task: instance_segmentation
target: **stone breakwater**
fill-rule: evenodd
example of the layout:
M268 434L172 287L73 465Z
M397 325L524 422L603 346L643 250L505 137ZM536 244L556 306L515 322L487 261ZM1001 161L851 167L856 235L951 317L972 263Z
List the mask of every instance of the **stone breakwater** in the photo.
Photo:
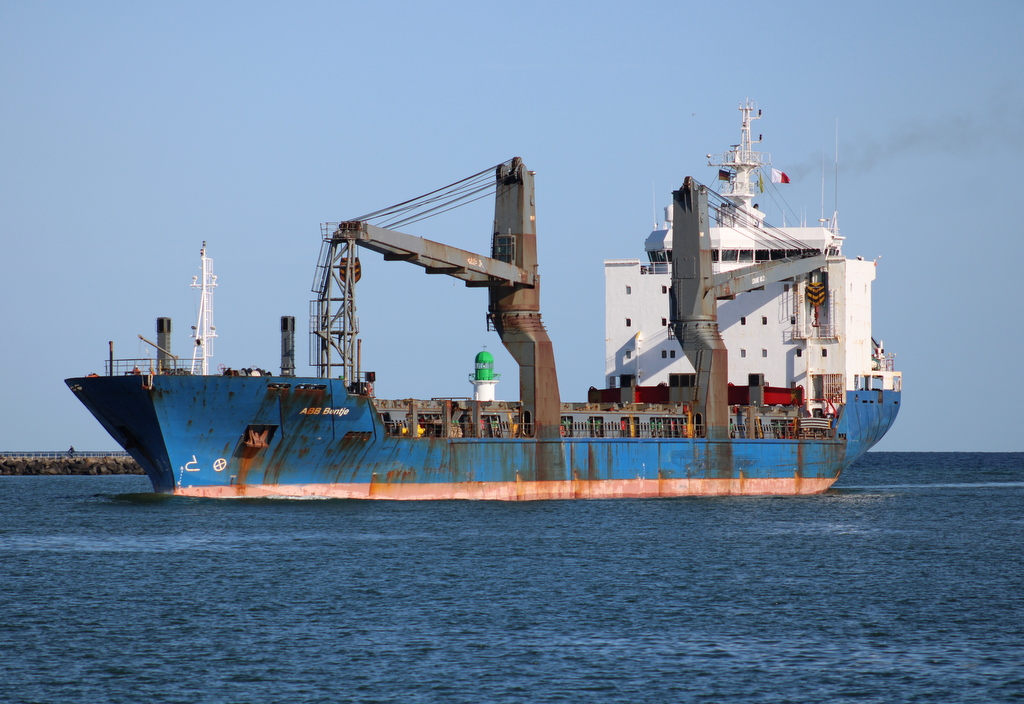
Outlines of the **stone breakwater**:
M127 474L143 474L141 467L130 457L49 458L0 457L0 475L104 475Z

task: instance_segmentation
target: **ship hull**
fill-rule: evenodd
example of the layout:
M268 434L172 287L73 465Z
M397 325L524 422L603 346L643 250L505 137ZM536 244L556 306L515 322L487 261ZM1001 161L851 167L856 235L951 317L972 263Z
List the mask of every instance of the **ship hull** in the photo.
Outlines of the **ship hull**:
M691 496L816 494L827 490L849 464L878 441L893 422L899 407L899 391L852 391L841 411L835 439L774 439L710 440L698 438L509 438L405 437L389 435L370 398L346 393L342 382L316 378L165 376L71 378L65 381L119 444L141 464L157 492L199 497L321 497L404 500L453 499L502 500L636 498Z

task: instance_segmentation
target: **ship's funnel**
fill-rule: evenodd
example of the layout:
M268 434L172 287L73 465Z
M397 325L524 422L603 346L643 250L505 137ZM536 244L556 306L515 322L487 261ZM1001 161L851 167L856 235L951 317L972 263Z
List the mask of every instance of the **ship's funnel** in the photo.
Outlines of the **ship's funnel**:
M156 321L158 364L158 372L162 374L168 373L172 370L174 365L171 350L171 335L172 329L171 318L165 317L158 317Z
M295 318L292 316L281 316L281 376L291 377L295 376Z

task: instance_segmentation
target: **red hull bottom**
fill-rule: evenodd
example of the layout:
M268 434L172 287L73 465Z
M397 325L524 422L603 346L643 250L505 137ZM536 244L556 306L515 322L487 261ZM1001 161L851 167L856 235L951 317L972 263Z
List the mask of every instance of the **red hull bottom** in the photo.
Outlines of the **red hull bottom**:
M283 485L253 484L177 488L173 494L181 496L212 498L263 497L410 500L503 500L507 501L565 499L658 498L696 496L777 495L802 495L823 493L835 482L836 478L788 478L690 479L650 479L606 480L430 483L336 483Z

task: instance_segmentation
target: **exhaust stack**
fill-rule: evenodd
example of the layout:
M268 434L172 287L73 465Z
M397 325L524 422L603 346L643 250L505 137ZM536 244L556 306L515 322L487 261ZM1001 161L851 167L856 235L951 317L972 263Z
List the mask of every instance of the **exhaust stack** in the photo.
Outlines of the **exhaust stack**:
M290 377L295 377L295 318L292 316L281 316L281 376Z
M174 368L173 356L171 352L171 337L172 327L171 318L165 317L158 317L156 320L158 367L158 373L163 374L171 372Z

